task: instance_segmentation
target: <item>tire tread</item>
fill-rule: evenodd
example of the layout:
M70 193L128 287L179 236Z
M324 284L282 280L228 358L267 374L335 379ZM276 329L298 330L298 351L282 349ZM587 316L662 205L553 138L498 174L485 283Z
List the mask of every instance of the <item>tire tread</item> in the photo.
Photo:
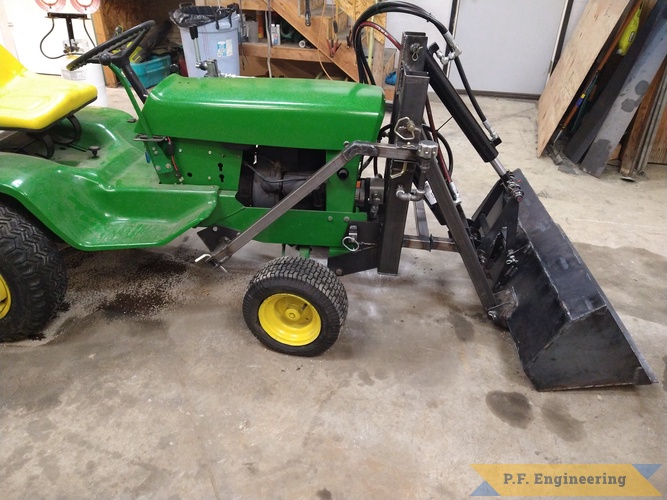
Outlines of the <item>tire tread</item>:
M13 318L12 322L0 320L0 342L15 341L35 336L51 318L64 298L67 282L65 266L55 244L31 217L22 211L0 203L0 258L4 261L2 265L11 267L21 281L26 300L25 311L21 318ZM13 301L15 295L10 289Z
M348 299L344 287L336 275L329 269L316 261L299 257L281 257L266 264L250 281L244 300L243 307L244 316L249 327L255 336L267 346L284 353L305 356L314 356L320 354L333 345L346 320L348 309ZM287 286L302 287L316 289L324 297L325 309L332 307L334 311L322 311L329 320L326 334L322 335L311 344L298 347L279 345L268 337L256 320L257 308L266 295L274 293Z

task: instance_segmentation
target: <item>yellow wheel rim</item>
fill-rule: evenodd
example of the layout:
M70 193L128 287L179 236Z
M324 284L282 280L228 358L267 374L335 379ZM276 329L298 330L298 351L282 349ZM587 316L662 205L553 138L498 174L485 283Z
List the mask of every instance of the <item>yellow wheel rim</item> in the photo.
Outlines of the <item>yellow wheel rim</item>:
M11 295L7 284L1 274L0 276L0 319L6 316L10 309L11 305Z
M303 346L311 343L319 336L321 329L321 318L317 311L308 301L294 294L283 293L273 295L264 300L259 308L258 315L259 323L267 334L280 343L292 346Z

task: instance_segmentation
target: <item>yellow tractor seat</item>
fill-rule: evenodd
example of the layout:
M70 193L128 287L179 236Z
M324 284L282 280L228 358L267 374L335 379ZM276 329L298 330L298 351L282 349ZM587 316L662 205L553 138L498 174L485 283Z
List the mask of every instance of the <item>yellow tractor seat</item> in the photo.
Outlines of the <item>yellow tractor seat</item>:
M29 71L0 44L0 130L18 130L41 131L58 122L93 101L97 98L97 90L95 86L86 83L71 81L44 75L39 75Z

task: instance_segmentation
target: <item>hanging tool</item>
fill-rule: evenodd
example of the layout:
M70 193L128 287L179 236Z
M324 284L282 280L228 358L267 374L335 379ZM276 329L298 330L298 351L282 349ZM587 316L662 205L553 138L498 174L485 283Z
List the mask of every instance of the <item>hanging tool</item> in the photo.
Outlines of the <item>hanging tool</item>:
M311 25L311 11L310 0L305 0L305 25L308 27L312 26Z
M342 43L335 38L331 39L327 39L327 45L329 52L329 57L333 59L337 51L341 44Z
M333 0L333 10L334 16L332 24L333 27L334 37L336 37L339 31L338 21L339 13L339 5L337 0Z

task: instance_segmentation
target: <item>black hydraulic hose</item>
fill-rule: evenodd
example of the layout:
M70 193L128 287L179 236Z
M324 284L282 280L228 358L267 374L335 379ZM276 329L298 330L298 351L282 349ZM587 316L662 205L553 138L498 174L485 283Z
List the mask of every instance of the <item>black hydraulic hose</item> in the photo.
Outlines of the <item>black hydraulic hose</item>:
M439 21L423 8L411 3L400 1L396 1L382 2L382 1L370 7L362 13L355 23L352 29L352 34L355 35L358 31L359 25L374 16L382 13L391 12L411 14L420 17L433 24L443 36L448 31L444 24Z
M456 65L459 76L463 84L465 91L471 102L471 103L474 108L480 119L483 123L487 121L487 118L483 111L479 105L477 100L472 90L465 73L461 62L459 56L454 60Z
M454 164L453 152L450 145L446 139L438 130L433 130L428 124L423 124L422 127L426 134L430 136L431 139L437 141L443 145L447 154L447 171L449 174L449 178L453 174ZM374 174L377 178L378 172L377 161L378 157L370 157L362 163L358 173L359 178L364 170L369 166L371 162L374 164ZM378 134L377 141L380 142L385 138L389 136L389 132L391 128L391 124L387 124L380 129Z
M382 2L382 1L370 7L362 13L355 23L351 31L351 39L356 53L359 72L359 82L365 83L375 84L372 72L365 58L361 44L361 25L375 15L389 12L409 14L423 19L433 24L444 38L450 33L445 25L434 17L426 10L416 5L401 1L396 1ZM466 93L470 100L472 105L481 121L486 122L487 118L473 93L462 65L458 56L454 60Z
M441 150L438 151L438 162L440 166L445 165L445 167L441 169L445 178L448 183L451 182L451 177L453 173L453 167L454 163L453 156L453 152L450 145L443 135L439 131L434 133L429 125L423 124L422 127L427 138L440 143L444 147L447 154L447 163L444 163Z
M471 144L476 150L484 162L490 162L497 158L498 153L494 145L485 133L468 108L462 100L447 77L430 52L426 50L425 57L425 66L429 76L431 86Z
M364 56L361 44L361 24L376 15L388 12L402 13L414 15L434 24L443 35L448 32L447 28L438 20L422 8L410 3L399 1L392 1L388 2L381 2L371 6L362 13L355 23L351 31L352 37L352 42L356 52L359 71L359 76L360 82L375 84L372 73Z
M373 172L375 177L377 177L379 172L378 169L378 157L374 156L369 158L367 161L363 162L360 168L358 173L358 177L361 177L361 175L367 166L372 162L373 164ZM387 124L379 130L377 138L377 142L382 142L383 139L389 136L389 131L391 127L391 124Z

